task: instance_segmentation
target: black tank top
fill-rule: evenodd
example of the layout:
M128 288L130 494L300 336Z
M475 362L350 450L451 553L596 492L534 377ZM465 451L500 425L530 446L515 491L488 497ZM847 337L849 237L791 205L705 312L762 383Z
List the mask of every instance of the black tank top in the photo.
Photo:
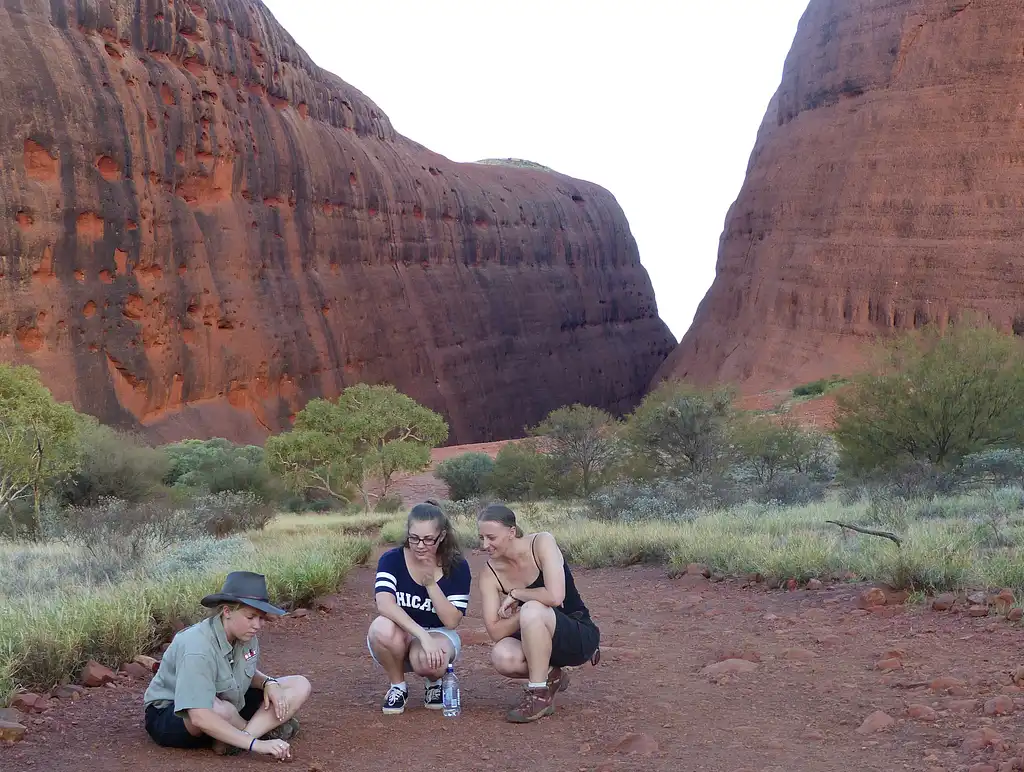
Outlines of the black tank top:
M588 609L584 603L577 589L568 563L563 560L565 594L562 604L556 608L567 615L586 618L590 617ZM531 551L539 572L537 578L524 589L537 589L545 586L543 570L540 565L535 552L535 541L538 536L534 535L531 541ZM487 565L491 570L499 584L501 591L508 595L497 573L488 560Z

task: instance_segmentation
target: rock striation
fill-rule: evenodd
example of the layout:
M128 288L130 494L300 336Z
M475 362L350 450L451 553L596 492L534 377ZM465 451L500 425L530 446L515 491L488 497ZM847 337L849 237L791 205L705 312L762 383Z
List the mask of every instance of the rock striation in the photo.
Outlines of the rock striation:
M529 164L511 163L456 164L399 135L379 108L359 91L315 65L257 0L0 0L0 157L4 159L0 207L0 360L34 364L57 397L112 424L139 428L158 441L214 436L254 442L284 427L310 397L335 395L354 382L389 382L449 418L452 443L513 437L555 407L578 400L622 413L637 402L676 341L658 315L652 288L621 208L607 190Z
M846 375L861 366L865 342L890 333L947 321L969 311L986 315L1008 333L1024 334L1024 213L1021 191L1024 186L1024 58L1020 42L1024 26L1019 3L1006 0L812 0L800 22L779 86L760 127L742 188L724 223L715 279L684 338L658 374L701 382L734 382L747 391L790 386L835 374Z

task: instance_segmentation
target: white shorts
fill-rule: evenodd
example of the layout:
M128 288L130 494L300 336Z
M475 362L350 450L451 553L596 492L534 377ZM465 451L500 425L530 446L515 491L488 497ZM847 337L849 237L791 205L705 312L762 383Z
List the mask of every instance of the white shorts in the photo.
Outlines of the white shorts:
M443 627L436 628L424 628L430 633L438 633L443 635L451 641L454 647L454 654L451 662L456 662L461 652L461 638L455 630ZM369 636L367 635L366 641L367 647L375 663L379 666L381 666L375 655L370 644ZM407 657L404 663L404 673L413 672L413 668L410 661Z

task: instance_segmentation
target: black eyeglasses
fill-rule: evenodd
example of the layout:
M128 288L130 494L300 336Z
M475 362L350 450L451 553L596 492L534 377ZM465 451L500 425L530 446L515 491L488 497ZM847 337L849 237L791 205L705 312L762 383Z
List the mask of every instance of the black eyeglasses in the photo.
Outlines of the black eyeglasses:
M440 539L442 535L434 536L421 537L417 535L411 534L408 537L410 544L419 544L421 543L427 546L434 546Z

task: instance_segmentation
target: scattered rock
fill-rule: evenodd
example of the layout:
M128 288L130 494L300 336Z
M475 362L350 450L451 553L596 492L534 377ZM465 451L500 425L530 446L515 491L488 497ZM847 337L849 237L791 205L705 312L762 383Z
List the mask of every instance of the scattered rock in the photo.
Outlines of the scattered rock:
M160 663L158 659L144 655L138 655L132 661L148 669L154 674L158 671Z
M964 681L956 678L946 676L934 679L930 682L929 687L933 692L939 692L948 691L955 688L964 688L966 685Z
M1019 686L1024 686L1024 665L1018 666L1012 675L1012 678L1015 684Z
M1021 620L1024 616L1024 609L1018 607L1014 607L1016 608L1011 608L1007 614L1008 621L1012 622L1016 622Z
M147 679L153 675L153 671L135 662L131 662L124 665L121 671L133 679Z
M988 597L986 593L982 592L975 592L967 595L967 601L973 605L988 605Z
M832 647L840 645L843 642L840 636L832 634L825 634L816 637L816 641L820 644L827 647Z
M692 576L701 576L710 579L711 573L708 567L705 564L691 563L687 565L684 574Z
M35 712L41 712L49 706L47 699L35 693L26 693L22 692L15 695L10 703L10 707L25 714L29 714Z
M819 579L813 578L808 581L806 587L809 590L819 590L823 588L823 583Z
M23 739L27 731L26 727L19 723L11 722L0 720L0 742L6 742L13 743L18 742Z
M996 595L989 598L989 604L993 606L1000 613L1005 614L1014 605L1015 601L1014 595L1012 591L1008 589L1003 589Z
M935 611L946 611L952 608L955 604L956 600L956 596L951 593L943 593L932 599L931 608Z
M298 608L288 614L289 617L294 618L303 618L309 615L309 608Z
M975 604L970 606L968 612L970 616L975 618L988 616L989 612L989 607L986 605Z
M646 734L642 733L628 733L612 748L616 753L645 755L657 752L659 748L658 744L653 738Z
M71 701L80 699L84 690L81 686L71 684L67 684L55 687L51 692L49 696L64 701Z
M94 661L89 661L83 669L79 679L84 686L92 688L103 686L113 681L115 677L114 673L108 668Z
M825 739L824 733L816 729L806 729L801 735L801 739L808 741L821 741Z
M901 660L897 658L886 658L888 659L879 660L875 665L875 669L886 672L903 669L903 664Z
M990 728L984 727L971 732L964 738L962 745L963 749L973 753L991 746L994 750L1001 751L1006 749L1006 743L1002 736Z
M1000 772L997 768L989 764L985 763L980 763L972 765L968 768L968 772Z
M725 675L749 673L755 671L759 665L754 662L744 659L734 658L736 659L728 659L718 662L710 664L703 668L702 674L713 678Z
M818 656L813 652L805 649L793 647L795 648L786 648L782 653L783 658L787 660L806 662L814 659Z
M1014 712L1014 708L1013 699L1005 695L999 695L986 701L984 708L985 715L1006 715Z
M0 708L0 721L5 721L9 723L25 723L27 719L23 713L13 708Z
M750 649L739 650L737 649L731 649L722 652L716 658L715 662L722 662L731 659L746 660L753 663L761 663L761 655L758 651Z
M862 609L868 609L874 607L886 605L886 594L881 588L873 587L861 593L858 599L857 606Z
M861 725L856 731L859 734L870 734L886 730L890 728L895 724L895 720L883 711L879 710L872 713L866 717Z
M698 574L688 574L688 573L681 576L677 581L681 587L690 589L710 587L710 584L706 578Z
M975 699L956 699L958 700L953 700L948 703L948 708L951 712L958 713L971 713L976 712L979 706L979 700Z
M907 715L911 718L924 721L933 721L937 719L937 713L932 707L921 704L910 704L907 709Z

